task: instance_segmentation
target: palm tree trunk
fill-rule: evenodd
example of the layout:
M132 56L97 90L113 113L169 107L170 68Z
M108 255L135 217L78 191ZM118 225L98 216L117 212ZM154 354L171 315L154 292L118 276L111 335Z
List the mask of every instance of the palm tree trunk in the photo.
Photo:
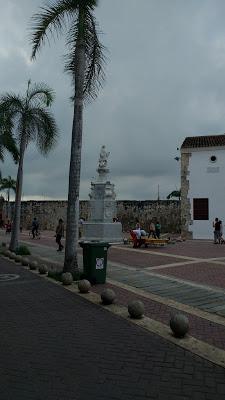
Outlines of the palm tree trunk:
M7 196L7 219L9 219L9 214L10 200L10 190L8 187Z
M78 273L78 256L77 252L78 246L78 239L79 203L80 180L81 160L82 137L83 119L83 91L85 72L85 46L82 39L78 39L76 50L76 59L75 89L74 112L72 132L71 155L70 161L69 178L68 200L66 234L66 242L64 266L64 272Z
M22 190L23 178L23 166L24 156L26 145L26 139L25 132L22 136L20 147L20 155L18 169L17 175L16 192L15 199L14 214L13 218L12 231L10 244L9 248L11 251L15 251L18 246L19 233L20 229L20 225L21 203Z

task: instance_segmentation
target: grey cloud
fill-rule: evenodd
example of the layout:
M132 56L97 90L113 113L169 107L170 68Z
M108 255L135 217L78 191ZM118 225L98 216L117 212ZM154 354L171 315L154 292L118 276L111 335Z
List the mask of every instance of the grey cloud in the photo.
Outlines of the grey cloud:
M223 0L199 0L170 0L149 1L141 0L102 0L96 14L103 32L102 41L109 49L108 62L106 70L106 83L97 100L85 108L82 160L81 198L88 198L91 178L96 175L97 162L100 146L105 143L110 153L111 180L116 184L117 198L136 199L156 198L159 184L161 197L165 197L169 192L179 186L179 164L173 159L177 155L176 148L180 146L185 136L202 134L225 133L225 28L224 23L225 5ZM56 100L53 108L61 134L57 146L47 158L42 158L32 146L28 150L25 161L24 194L29 197L42 194L46 197L59 198L66 198L67 194L72 118L72 106L68 99L72 92L70 78L63 73L63 55L66 51L63 38L42 49L35 63L30 63L29 58L31 50L28 41L28 23L32 14L42 3L38 0L12 0L6 3L0 0L1 7L4 11L0 17L0 81L1 91L24 91L27 80L31 77L33 81L44 81L56 90ZM9 157L1 168L4 175L16 175L16 169Z

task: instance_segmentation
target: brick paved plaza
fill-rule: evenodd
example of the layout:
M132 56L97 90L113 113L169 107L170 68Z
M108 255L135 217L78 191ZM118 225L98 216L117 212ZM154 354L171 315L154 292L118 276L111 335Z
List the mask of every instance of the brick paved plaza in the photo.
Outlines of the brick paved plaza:
M91 290L95 297L106 287L112 287L117 296L115 312L108 307L106 311L99 301L94 304L89 295L82 296L42 277L2 257L0 261L1 331L1 368L0 379L2 400L33 399L169 399L201 399L225 399L225 246L215 245L209 241L188 241L161 248L137 249L123 245L110 248L108 256L107 284L93 286ZM52 232L45 233L39 241L32 241L25 231L21 238L31 249L32 257L47 262L49 266L60 269L63 261L63 254L57 254ZM171 315L178 311L188 316L190 323L190 332L186 339L175 339L169 331L168 324ZM141 299L145 305L145 316L138 326L129 318L125 308L130 299ZM3 281L4 274L16 274L15 279Z

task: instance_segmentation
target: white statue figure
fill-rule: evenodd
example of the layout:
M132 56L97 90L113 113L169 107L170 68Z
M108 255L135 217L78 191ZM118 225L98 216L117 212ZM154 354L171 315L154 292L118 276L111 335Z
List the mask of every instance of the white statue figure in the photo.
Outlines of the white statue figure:
M101 148L100 152L99 161L99 166L100 170L102 168L106 168L107 166L107 160L109 156L110 152L106 152L105 147L105 146L104 144Z

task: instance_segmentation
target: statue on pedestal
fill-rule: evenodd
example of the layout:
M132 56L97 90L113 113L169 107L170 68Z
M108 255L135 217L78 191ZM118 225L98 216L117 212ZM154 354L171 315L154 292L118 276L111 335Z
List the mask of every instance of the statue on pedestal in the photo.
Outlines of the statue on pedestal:
M104 144L101 148L100 152L99 161L98 169L106 169L107 167L107 162L110 152L106 152L106 147Z

